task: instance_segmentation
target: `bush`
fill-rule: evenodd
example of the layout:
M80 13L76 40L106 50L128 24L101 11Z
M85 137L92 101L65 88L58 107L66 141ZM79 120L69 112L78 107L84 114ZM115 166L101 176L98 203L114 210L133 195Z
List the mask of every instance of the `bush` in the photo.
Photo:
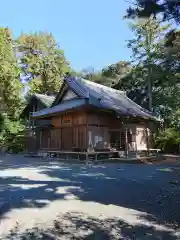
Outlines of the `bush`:
M0 139L0 147L4 147L9 151L16 153L23 151L23 144L21 140L21 135L22 135L24 131L24 127L23 123L18 120L14 120L10 119L5 115L3 117L3 121L0 122L4 124L1 124Z
M167 128L164 130L159 132L155 137L155 146L156 148L160 148L164 153L179 153L180 151L180 133L177 129L173 128Z

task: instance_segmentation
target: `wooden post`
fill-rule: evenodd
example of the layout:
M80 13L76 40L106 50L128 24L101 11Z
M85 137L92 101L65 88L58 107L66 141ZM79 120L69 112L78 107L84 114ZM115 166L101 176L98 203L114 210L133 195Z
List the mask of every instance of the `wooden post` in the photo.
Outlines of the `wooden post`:
M86 157L86 165L88 165L88 152L84 153L87 155L85 155Z
M97 163L98 157L98 153L95 153L95 160Z
M50 147L50 132L48 128L48 133L47 137L48 143L48 151Z
M40 150L42 147L42 130L40 130Z
M147 122L145 126L146 138L147 151L148 157L150 155L149 146L149 139L148 130L148 126Z
M136 140L137 132L137 125L135 128L135 142L136 154L136 158L138 156L137 143L137 138Z
M120 140L119 138L120 147L119 145L120 151L122 149L122 145L121 136L121 131L123 130L120 130L119 135Z
M128 144L128 137L127 130L127 126L125 124L125 131L126 145L126 155L128 156L129 151Z
M34 127L35 123L34 125L35 122L33 118L32 125L32 130L34 134ZM33 112L35 112L35 106L33 104Z

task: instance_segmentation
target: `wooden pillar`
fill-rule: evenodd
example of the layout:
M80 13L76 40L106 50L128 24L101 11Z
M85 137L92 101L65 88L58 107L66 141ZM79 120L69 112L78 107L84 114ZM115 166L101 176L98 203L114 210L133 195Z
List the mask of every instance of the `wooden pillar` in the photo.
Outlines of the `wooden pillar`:
M48 149L50 149L50 130L48 128Z
M150 149L149 146L149 141L148 128L148 123L145 124L146 140L147 150L148 157L150 152L149 149Z
M34 118L32 122L32 128L34 132L34 122L35 124L34 120ZM33 104L33 112L35 112L35 106Z
M88 115L86 111L85 118L85 131L86 145L85 143L86 146L85 147L87 153L89 146L89 137L88 124Z
M128 142L128 136L127 132L128 130L126 124L125 127L125 132L126 146L126 155L128 156L129 151Z
M138 152L137 149L137 125L135 128L135 142L136 154L136 156Z
M40 150L42 147L42 130L40 130Z
M119 133L119 137L120 139L119 140L120 146L119 146L121 150L122 143L121 142L121 129Z

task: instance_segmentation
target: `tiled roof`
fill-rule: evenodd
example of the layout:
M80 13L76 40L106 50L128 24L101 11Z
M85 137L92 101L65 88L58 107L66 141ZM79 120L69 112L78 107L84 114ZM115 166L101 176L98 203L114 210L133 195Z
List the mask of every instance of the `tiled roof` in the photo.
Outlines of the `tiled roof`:
M64 103L56 105L56 106L50 108L46 108L36 112L35 113L34 111L32 116L35 118L42 117L48 115L54 114L75 108L82 106L86 104L86 100L84 99L72 99L74 100L66 101Z
M138 117L154 119L155 120L159 120L154 116L147 110L143 108L134 102L126 96L125 92L113 89L91 81L80 78L70 77L69 77L64 80L68 83L68 84L70 88L72 88L74 92L81 94L81 97L85 97L89 99L89 102L97 106L98 107L107 108L105 109L113 110L119 114L122 115ZM82 95L80 89L84 89Z
M34 96L40 100L46 107L50 107L52 104L55 98L54 96L51 96L40 94L35 93Z
M44 109L38 112L34 112L33 116L38 117L63 111L80 106L86 103L81 100L88 100L85 102L96 107L115 111L119 115L138 117L146 119L159 120L154 116L147 110L143 108L128 98L124 92L107 87L100 84L95 83L91 81L76 77L71 77L67 76L64 81L68 84L69 88L73 90L79 97L81 99L68 100L67 102L61 103L55 106L50 108Z
M41 94L39 94L35 93L35 94L29 96L27 100L27 103L21 114L21 117L25 115L29 116L29 111L31 111L33 110L28 110L30 105L30 108L31 109L32 103L32 100L35 98L39 100L44 106L46 109L46 107L50 107L55 98L54 96L49 96Z

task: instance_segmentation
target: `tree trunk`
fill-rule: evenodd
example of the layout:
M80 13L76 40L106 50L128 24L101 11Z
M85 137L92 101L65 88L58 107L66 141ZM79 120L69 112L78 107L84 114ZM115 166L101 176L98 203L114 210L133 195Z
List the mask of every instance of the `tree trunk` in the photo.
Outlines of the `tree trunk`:
M148 103L149 111L152 112L152 86L151 79L152 81L151 77L152 73L151 70L151 66L149 62L148 64Z
M149 111L152 112L152 62L151 49L152 39L151 32L146 35L146 43L147 47L146 45L147 61L147 67L148 73L147 80L148 84L147 82L148 88L148 101Z

